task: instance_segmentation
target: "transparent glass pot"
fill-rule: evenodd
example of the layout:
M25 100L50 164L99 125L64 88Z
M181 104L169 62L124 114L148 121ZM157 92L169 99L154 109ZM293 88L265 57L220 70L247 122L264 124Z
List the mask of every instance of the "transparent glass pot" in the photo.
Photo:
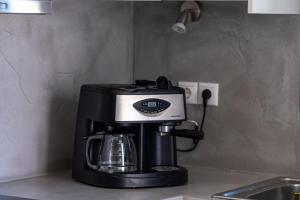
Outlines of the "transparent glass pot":
M135 145L133 139L133 134L105 134L102 131L101 134L94 135L87 138L86 147L86 158L87 164L90 168L98 171L102 171L110 173L121 172L129 172L137 170L137 158ZM100 148L98 153L97 158L96 164L92 164L90 160L90 145L93 140L100 140Z

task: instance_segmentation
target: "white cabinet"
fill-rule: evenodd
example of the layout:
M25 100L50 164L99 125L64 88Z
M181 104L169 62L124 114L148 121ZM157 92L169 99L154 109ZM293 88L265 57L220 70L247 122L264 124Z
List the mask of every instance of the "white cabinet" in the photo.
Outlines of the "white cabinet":
M251 14L300 14L300 0L198 0L201 1L248 1L248 13ZM160 0L158 1L162 1L164 0Z
M52 0L0 0L0 13L11 14L50 14L52 10Z
M248 13L267 14L299 14L300 6L300 0L248 0Z

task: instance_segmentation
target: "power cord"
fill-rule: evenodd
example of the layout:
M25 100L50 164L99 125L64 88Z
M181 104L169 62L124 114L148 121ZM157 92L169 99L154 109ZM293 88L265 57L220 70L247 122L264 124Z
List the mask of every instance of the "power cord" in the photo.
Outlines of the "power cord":
M199 131L203 138L204 136L204 130L203 130L206 114L208 100L211 98L211 91L209 89L205 89L202 93L203 108L203 112L202 119ZM177 151L182 152L190 152L197 148L199 141L199 139L193 139L193 146L191 148L187 149L177 149Z

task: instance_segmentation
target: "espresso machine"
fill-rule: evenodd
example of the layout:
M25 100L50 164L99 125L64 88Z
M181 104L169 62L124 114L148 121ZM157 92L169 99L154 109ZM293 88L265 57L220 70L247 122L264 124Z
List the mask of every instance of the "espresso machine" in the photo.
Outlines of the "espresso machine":
M177 156L176 137L182 137L189 138L196 142L203 138L203 132L199 128L196 122L194 128L190 129L178 129L182 122L187 120L186 113L185 92L182 88L173 86L171 82L165 77L160 77L155 81L139 80L134 84L124 85L83 85L81 89L78 109L74 150L72 169L72 177L76 180L83 183L95 186L111 188L134 188L151 187L174 186L182 185L188 182L188 171L183 167L177 165Z

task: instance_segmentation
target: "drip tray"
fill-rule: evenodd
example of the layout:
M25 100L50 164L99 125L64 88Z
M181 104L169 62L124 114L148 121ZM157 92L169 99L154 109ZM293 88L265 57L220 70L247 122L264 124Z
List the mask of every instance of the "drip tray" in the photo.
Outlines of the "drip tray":
M12 196L0 195L0 200L34 200L32 199L24 198L20 197Z

